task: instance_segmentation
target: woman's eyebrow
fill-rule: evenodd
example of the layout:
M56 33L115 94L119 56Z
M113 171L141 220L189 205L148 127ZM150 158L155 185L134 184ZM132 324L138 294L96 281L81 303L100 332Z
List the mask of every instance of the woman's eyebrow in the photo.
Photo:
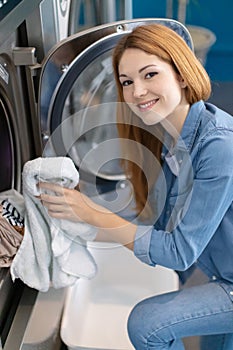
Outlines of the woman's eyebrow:
M127 75L125 74L121 74L120 73L119 78L122 77L127 77Z
M143 67L139 70L139 74L140 73L144 70L151 67L155 67L158 65L152 64L148 65L147 65Z

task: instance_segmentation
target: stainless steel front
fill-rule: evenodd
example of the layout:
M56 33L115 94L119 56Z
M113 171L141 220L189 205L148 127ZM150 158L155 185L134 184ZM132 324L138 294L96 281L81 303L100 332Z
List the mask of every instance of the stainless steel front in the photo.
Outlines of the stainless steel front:
M31 15L27 17L26 22L28 41L28 45L36 48L38 62L41 63L44 58L48 53L51 48L60 41L68 36L68 30L70 10L70 5L73 0L43 0L38 8Z
M23 163L31 157L33 150L31 142L30 130L27 123L26 111L26 107L24 103L25 98L22 94L22 90L20 78L9 52L7 52L5 48L0 47L0 90L2 110L1 117L1 121L3 124L3 118L7 119L9 137L10 139L10 145L11 151L8 151L8 161L12 160L12 173L8 175L12 177L11 187L5 188L4 184L1 184L1 191L13 188L21 192L21 172ZM9 36L11 44L14 42L14 35ZM6 142L1 151L2 152L6 151L7 144ZM2 157L2 161L6 158ZM6 132L4 136L6 139Z
M2 163L1 172L1 182L0 191L13 190L20 193L22 190L22 170L24 163L35 156L35 150L32 132L32 123L30 117L30 110L28 88L26 81L26 73L25 64L32 64L27 56L28 61L21 65L19 56L14 57L13 50L17 47L27 46L27 39L25 31L25 19L32 14L39 5L42 0L22 0L12 1L8 0L4 2L4 6L11 5L8 9L8 13L4 16L1 7L0 36L0 126L1 149L0 154ZM8 267L0 267L0 340L1 348L5 349L11 338L12 343L9 348L12 349L20 349L20 343L24 336L24 328L28 322L30 314L29 308L28 313L24 313L25 319L17 328L17 333L13 326L23 306L21 297L25 291L25 285L20 281L12 282L10 272ZM28 302L33 300L34 291L27 288L28 293L25 298Z
M35 88L35 78L39 73L41 69L41 65L37 63L36 52L35 47L15 47L12 52L14 62L15 66L24 67L26 79L28 90L28 103L30 110L31 122L33 126L32 129L32 134L34 149L34 157L40 156L42 152L42 141L40 135L40 130L38 121L37 110L37 100Z
M109 1L101 0L73 0L70 5L69 28L69 36L83 30L103 24L110 23L122 20L128 20L132 19L132 0L119 0L121 1L113 0L107 0Z
M3 348L5 350L17 350L21 349L21 348L23 341L25 331L35 302L37 292L32 290L25 287L24 290L22 297L20 299L18 308L10 328L10 330Z
M0 21L0 44L4 43L10 34L16 31L16 30L29 15L34 11L36 7L38 7L42 0L35 0L31 1L25 0L21 0L19 4L5 17Z
M45 293L39 293L35 290L26 287L21 297L18 309L14 319L8 336L4 346L4 350L58 350L62 347L60 336L60 324L64 301L66 294L66 289L55 290L51 289Z

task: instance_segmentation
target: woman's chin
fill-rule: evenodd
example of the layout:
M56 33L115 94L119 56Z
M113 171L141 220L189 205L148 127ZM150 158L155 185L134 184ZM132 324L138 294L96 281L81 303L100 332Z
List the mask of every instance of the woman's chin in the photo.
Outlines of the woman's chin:
M138 115L143 122L147 125L154 125L160 123L164 118L163 116L153 111L148 112L138 113Z

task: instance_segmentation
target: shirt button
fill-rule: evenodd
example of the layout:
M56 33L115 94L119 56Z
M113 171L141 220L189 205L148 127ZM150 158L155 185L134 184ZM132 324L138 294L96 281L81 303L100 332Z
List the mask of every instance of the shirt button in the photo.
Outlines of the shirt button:
M216 280L217 279L216 276L213 275L212 278L212 280Z
M233 291L230 291L230 295L233 295Z

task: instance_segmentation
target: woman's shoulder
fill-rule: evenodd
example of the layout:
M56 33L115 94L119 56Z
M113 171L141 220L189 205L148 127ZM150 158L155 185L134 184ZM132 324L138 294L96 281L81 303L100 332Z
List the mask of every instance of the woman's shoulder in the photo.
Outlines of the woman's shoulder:
M210 103L201 101L200 105L203 107L199 109L199 123L197 132L198 140L196 140L199 144L212 139L212 140L216 138L220 135L224 138L229 140L233 148L233 116L223 110L219 108L215 105Z
M233 172L233 116L214 105L209 103L204 103L204 107L201 113L201 121L199 127L197 140L196 145L199 151L198 152L200 156L209 160L213 159L214 163L219 162L219 164L228 163L227 168L231 168Z
M231 131L233 130L233 116L222 109L211 103L205 101L204 106L205 108L202 109L203 116L202 120L204 118L208 119L206 121L207 123L211 123L210 127L218 129L225 129Z

